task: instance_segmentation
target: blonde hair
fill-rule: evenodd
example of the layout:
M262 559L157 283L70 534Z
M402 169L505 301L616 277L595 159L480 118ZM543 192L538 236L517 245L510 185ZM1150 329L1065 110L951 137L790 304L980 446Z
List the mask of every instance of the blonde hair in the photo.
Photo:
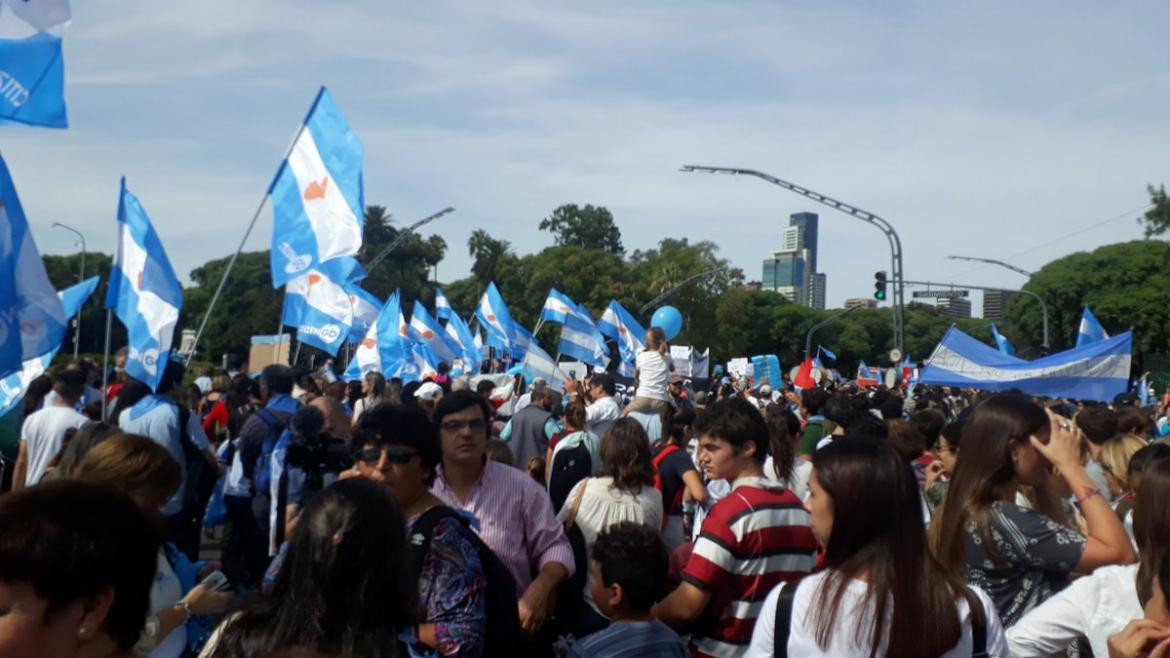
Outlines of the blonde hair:
M76 479L106 484L135 497L148 497L152 500L165 502L171 498L180 486L182 475L180 466L167 449L147 438L138 435L122 434L106 440L92 448L73 474Z
M1123 492L1131 489L1128 479L1128 465L1133 455L1147 445L1146 441L1132 433L1111 438L1102 444L1097 460L1100 464L1121 486Z
M223 394L227 393L231 385L231 378L226 375L221 374L212 378L211 391Z

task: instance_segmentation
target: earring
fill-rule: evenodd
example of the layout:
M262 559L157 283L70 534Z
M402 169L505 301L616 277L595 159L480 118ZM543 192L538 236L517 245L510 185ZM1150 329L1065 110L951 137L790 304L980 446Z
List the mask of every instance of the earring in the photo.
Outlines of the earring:
M78 637L83 638L87 635L88 631L89 630L85 627L80 627L78 630Z

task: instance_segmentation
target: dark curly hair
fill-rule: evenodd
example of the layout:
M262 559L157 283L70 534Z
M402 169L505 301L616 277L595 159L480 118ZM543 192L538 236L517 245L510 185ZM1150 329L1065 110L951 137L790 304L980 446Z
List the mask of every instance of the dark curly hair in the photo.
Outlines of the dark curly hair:
M591 554L592 559L599 567L604 585L609 586L615 584L621 585L624 599L632 613L646 613L666 593L669 565L667 552L657 530L638 523L626 521L611 526L599 534L593 546Z

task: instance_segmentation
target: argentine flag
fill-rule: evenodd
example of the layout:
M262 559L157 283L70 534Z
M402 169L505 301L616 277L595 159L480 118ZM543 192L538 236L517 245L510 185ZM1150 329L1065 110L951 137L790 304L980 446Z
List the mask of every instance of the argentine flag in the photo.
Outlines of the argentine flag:
M437 359L449 363L461 356L460 350L447 339L447 333L429 313L420 301L416 300L412 312L410 323L414 339L425 344Z
M451 341L459 347L461 354L461 358L464 362L464 371L474 374L479 372L482 362L481 346L478 341L478 332L473 333L465 322L456 314L452 312L449 316L446 328L446 332Z
M297 337L302 342L327 352L335 356L348 337L353 323L353 308L346 282L357 262L348 257L327 262L287 282L283 325L297 328Z
M343 376L346 381L360 380L369 372L379 372L384 374L401 366L405 359L408 346L405 340L404 331L400 334L400 325L404 330L403 326L399 291L395 291L387 301L357 347Z
M125 371L132 377L148 385L156 392L170 354L174 332L182 302L182 290L164 249L144 209L137 198L129 192L123 178L118 212L119 240L105 304L107 309L112 309L128 330L129 351Z
M991 325L991 330L993 337L1000 352L1009 356L1016 356L1016 351L1014 347L998 330L994 322Z
M444 293L441 289L436 288L435 295L435 317L440 320L449 320L453 313L453 309L449 301Z
M494 337L496 344L506 349L514 348L515 325L508 309L494 282L490 282L476 309L476 316L480 323L488 333L490 346Z
M345 285L345 289L349 296L349 300L353 311L353 321L348 340L353 343L360 342L365 336L370 326L376 319L383 304L372 294L351 281Z
M616 300L612 300L597 325L601 334L614 340L618 346L621 364L618 370L619 374L631 378L635 372L635 361L638 353L645 349L643 338L645 334L645 330L635 318Z
M65 332L67 320L61 300L49 280L5 162L0 157L0 378L22 370L25 362L59 347Z
M21 401L29 383L46 371L62 345L58 344L55 348L41 356L25 361L21 370L11 374L0 380L0 416L4 416ZM95 276L58 293L63 305L65 316L67 321L76 315L97 287L100 278Z
M364 223L364 201L362 181L362 145L326 89L321 87L289 155L280 168L269 190L273 203L274 226L271 253L271 272L274 287L279 287L334 258L356 255L361 246Z
M608 349L605 345L604 338L587 310L554 288L550 290L542 311L541 320L562 325L558 351L562 354L579 360L589 365L601 367L605 366Z
M563 391L567 375L560 369L555 360L534 341L528 347L523 360L522 369L523 376L526 382L531 383L535 377L541 377L545 379L551 388L557 391Z
M1101 341L1108 339L1109 335L1087 306L1083 310L1082 318L1078 330L1077 340L1075 346L1079 348Z

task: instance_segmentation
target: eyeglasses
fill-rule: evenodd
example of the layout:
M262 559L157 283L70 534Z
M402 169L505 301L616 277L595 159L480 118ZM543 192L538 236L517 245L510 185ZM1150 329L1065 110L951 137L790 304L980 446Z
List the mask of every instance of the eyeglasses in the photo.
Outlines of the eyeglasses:
M408 464L411 460L418 456L417 451L407 449L407 450L376 447L368 447L361 450L358 456L358 460L371 466L377 465L381 460L383 454L385 454L387 461L393 464L400 465Z
M443 421L440 426L443 431L451 433L456 433L465 429L469 429L474 432L483 432L487 427L487 421L480 419L467 421L450 420Z

